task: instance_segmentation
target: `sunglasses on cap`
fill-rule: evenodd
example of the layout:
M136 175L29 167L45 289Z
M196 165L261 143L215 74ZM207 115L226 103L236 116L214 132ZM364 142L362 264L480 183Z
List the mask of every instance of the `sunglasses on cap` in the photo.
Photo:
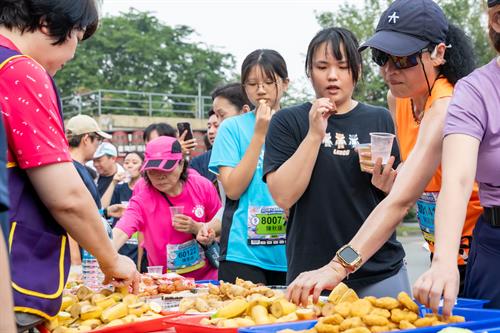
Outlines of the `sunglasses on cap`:
M394 64L397 69L407 69L416 66L418 63L418 59L423 52L430 52L429 48L425 48L413 54L406 56L394 56L377 49L372 48L372 59L377 65L381 67L385 65L390 58Z

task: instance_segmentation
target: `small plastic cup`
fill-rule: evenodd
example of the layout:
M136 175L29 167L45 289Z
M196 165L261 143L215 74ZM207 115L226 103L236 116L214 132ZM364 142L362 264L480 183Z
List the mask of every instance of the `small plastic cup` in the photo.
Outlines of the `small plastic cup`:
M175 215L179 214L183 214L184 207L182 206L170 206L170 211L172 223L173 226L174 222L174 219Z
M375 162L378 158L382 158L382 165L386 165L391 155L391 152L395 135L390 133L374 132L370 133L371 141L371 147L372 161Z
M356 147L357 152L358 152L360 164L360 168L362 169L362 167L361 162L366 161L371 161L371 158L368 158L364 156L361 155L364 153L371 153L371 143L365 143L363 144L358 144Z
M121 204L125 206L126 207L128 207L129 203L129 201L121 201Z
M148 266L147 269L148 273L152 275L162 275L163 271L163 266Z

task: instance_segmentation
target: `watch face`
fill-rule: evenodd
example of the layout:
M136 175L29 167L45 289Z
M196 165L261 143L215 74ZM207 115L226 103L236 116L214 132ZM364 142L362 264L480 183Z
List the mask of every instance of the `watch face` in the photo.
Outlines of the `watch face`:
M354 263L359 257L359 256L352 248L348 247L345 247L340 253L339 251L339 256L346 262L350 264Z

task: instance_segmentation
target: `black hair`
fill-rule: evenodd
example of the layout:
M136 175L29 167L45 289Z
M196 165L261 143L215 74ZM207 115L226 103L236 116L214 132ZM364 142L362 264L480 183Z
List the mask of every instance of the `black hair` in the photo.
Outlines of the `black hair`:
M276 82L278 78L275 76L278 75L282 80L288 79L288 72L285 60L277 51L269 49L257 49L249 54L244 60L242 64L241 71L241 83L244 84L247 79L249 74L253 67L260 66L267 77L271 78Z
M500 52L500 33L496 32L491 25L489 28L489 36L492 44L495 49L499 54Z
M136 154L143 162L144 160L144 154L142 152L136 151L129 151L131 152L127 152L124 157L125 159L128 155L132 154Z
M209 118L214 115L215 115L215 113L213 109L210 109L208 113L208 118Z
M85 135L90 135L88 136L92 139L92 143L96 139L98 135L95 133L86 133L78 135L73 135L72 136L71 131L67 130L66 136L67 136L69 147L76 148L79 146Z
M471 40L462 29L450 22L445 44L447 45L451 45L451 47L446 49L444 58L446 62L440 66L440 74L446 77L450 83L454 85L460 79L470 74L475 69L476 65L475 61L474 48ZM436 45L431 43L430 48L431 53Z
M159 136L167 136L176 138L177 136L177 132L175 128L174 128L170 125L166 123L153 123L146 127L143 134L143 138L144 142L149 141L149 137L150 137L152 132L155 131L157 132Z
M183 166L181 174L179 179L184 182L187 181L188 177L188 170L189 162L187 158L183 158L182 163L183 161ZM143 177L147 183L151 185L151 181L148 176L146 171L143 171Z
M211 94L212 100L219 96L225 98L239 110L243 109L244 105L248 105L250 108L254 108L252 104L249 100L242 87L241 83L231 83L215 88Z
M58 45L63 44L75 29L85 30L83 40L87 39L93 35L98 27L99 19L98 9L95 0L2 0L0 7L0 26L4 26L11 30L14 28L19 29L22 33L27 32L33 32L40 29L45 23L50 34L55 39L54 45Z
M325 43L331 47L332 54L337 61L345 60L348 64L349 71L353 79L353 83L357 83L360 79L362 71L362 58L360 53L358 50L359 44L357 38L351 31L344 28L332 27L319 31L311 41L308 47L305 65L306 76L311 77L313 62L313 58L315 53L320 46Z

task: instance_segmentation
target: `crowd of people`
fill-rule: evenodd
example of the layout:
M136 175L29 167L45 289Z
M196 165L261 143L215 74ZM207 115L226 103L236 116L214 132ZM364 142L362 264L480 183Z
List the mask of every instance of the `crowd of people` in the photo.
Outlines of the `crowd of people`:
M95 256L105 277L103 283L138 290L139 274L149 266L162 266L164 272L174 272L200 280L222 280L233 283L237 277L266 285L288 285L287 297L295 303L307 304L310 294L315 302L322 293L343 281L362 296L394 296L404 290L436 312L443 297L443 315L450 315L457 295L491 300L486 306L500 309L500 271L496 267L500 254L500 163L500 0L488 0L488 35L498 55L487 64L476 69L474 49L467 34L448 19L433 0L395 0L382 14L373 36L360 45L354 33L342 27L324 28L313 37L306 52L305 69L315 93L315 100L282 109L281 100L290 83L285 58L273 49L256 49L242 63L240 81L214 88L207 126L206 152L192 159L191 153L198 142L166 123L155 123L144 129L145 152L128 152L119 164L117 149L92 117L78 114L64 124L60 101L53 77L74 55L77 44L93 36L100 20L94 0L68 1L5 0L0 6L0 106L2 117L0 156L8 168L0 170L0 216L3 236L0 240L0 295L4 305L0 310L0 329L23 331L57 314L70 267L82 266L83 250ZM422 233L431 250L431 268L410 286L403 247L394 234L396 227L414 204ZM368 48L388 88L386 109L352 97L363 72L362 53ZM372 162L371 153L356 150L359 144L369 142L373 132L392 133L397 139L386 164L379 158ZM111 240L105 227L113 228Z

